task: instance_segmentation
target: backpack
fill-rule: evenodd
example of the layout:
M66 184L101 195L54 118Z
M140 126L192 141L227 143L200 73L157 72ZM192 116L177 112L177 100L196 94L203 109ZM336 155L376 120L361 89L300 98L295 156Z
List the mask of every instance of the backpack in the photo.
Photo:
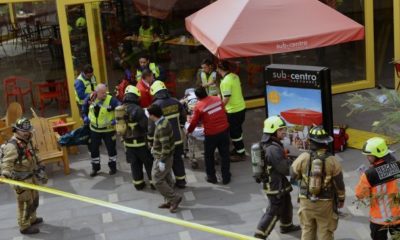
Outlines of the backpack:
M326 156L317 156L313 151L310 155L310 159L308 169L308 174L307 172L308 177L307 192L308 198L312 201L318 200L319 198L318 197L322 190L325 178L325 164Z
M2 169L4 153L4 147L9 143L13 144L17 149L18 153L18 158L14 161L17 162L21 162L24 155L24 150L18 146L17 141L16 139L11 139L0 145L0 177L2 174Z

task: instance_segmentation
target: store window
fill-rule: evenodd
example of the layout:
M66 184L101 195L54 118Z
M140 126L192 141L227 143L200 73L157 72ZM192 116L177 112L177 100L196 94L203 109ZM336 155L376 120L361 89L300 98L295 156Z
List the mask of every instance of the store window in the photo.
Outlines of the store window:
M57 91L67 99L66 89L66 79L61 40L59 39L58 24L55 1L47 1L20 3L11 4L15 15L15 20L12 22L9 16L8 4L0 5L0 17L2 33L2 39L0 47L0 78L2 82L0 89L2 93L2 101L7 101L8 94L8 103L14 101L22 102L21 95L18 99L12 92L14 88L12 79L16 79L14 84L24 90L31 90L22 96L24 105L24 111L29 113L30 109L35 103L36 108L32 108L40 115L49 116L58 114L61 112L68 113L68 105L65 101L61 102L57 100L45 99L40 100L41 92ZM6 109L7 103L0 105L0 112L4 113ZM48 87L42 84L56 83Z

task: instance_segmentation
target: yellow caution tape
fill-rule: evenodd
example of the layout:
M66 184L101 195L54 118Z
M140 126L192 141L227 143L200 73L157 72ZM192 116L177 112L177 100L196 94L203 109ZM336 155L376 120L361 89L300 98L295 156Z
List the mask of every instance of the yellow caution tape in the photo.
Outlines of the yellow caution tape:
M112 203L92 198L70 193L56 189L32 184L13 180L0 177L0 182L6 183L12 185L16 185L22 187L52 194L92 204L101 206L112 209L145 217L152 219L166 222L186 227L227 237L234 239L249 240L256 240L256 238L212 227L207 226L178 219L136 209Z

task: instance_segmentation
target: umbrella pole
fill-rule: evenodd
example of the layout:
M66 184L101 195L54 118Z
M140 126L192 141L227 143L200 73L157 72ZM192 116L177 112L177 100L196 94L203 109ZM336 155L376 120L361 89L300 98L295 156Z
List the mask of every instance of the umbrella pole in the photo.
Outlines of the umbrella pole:
M271 53L270 58L270 64L274 63L273 62L273 55Z

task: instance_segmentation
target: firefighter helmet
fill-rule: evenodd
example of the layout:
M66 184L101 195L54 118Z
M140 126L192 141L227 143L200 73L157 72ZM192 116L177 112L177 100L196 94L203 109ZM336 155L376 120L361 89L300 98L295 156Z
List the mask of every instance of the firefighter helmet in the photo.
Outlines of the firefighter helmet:
M314 126L316 127L312 127L309 131L309 139L312 141L319 143L327 144L332 142L333 140L332 136L331 136L325 131L323 127L319 126Z
M150 90L150 94L154 96L156 93L160 91L165 89L166 91L167 89L165 85L162 81L157 80L151 85Z
M284 120L278 115L276 116L272 116L268 118L264 121L264 125L263 132L272 134L276 132L278 129L286 127L286 124Z
M139 97L141 96L141 94L137 87L136 87L132 85L128 85L125 89L125 94L130 93L132 93Z
M379 137L374 137L369 139L368 139L364 145L362 151L362 153L366 155L370 155L374 156L378 158L381 158L389 153L389 150L387 145L384 139Z
M15 131L17 130L27 132L29 132L33 130L33 128L29 119L23 117L18 119L17 120L13 126L13 130Z

